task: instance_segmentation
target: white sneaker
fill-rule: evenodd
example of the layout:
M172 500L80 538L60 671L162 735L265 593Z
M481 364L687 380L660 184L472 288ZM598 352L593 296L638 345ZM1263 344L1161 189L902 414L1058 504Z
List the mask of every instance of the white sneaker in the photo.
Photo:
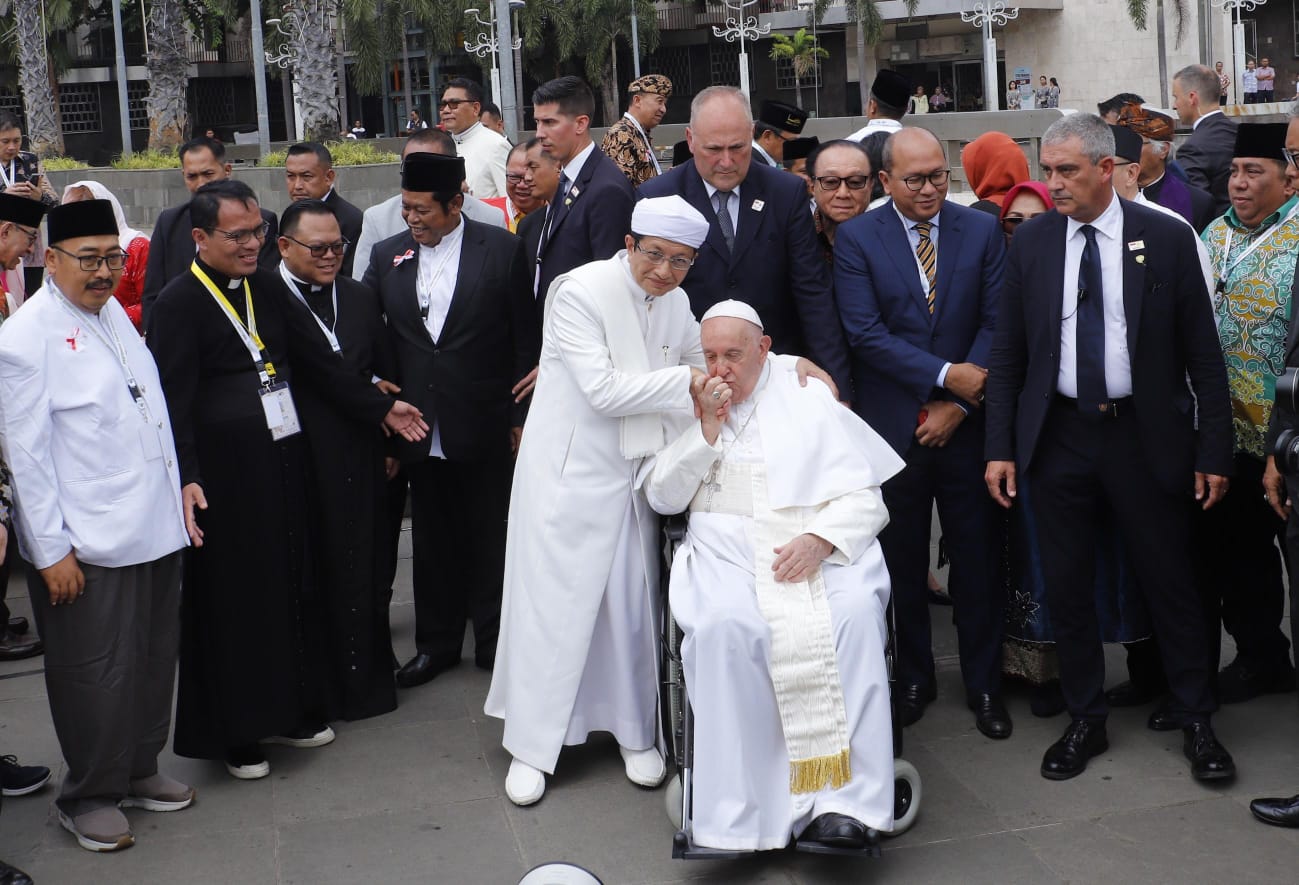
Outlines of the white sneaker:
M506 794L510 801L519 806L526 806L534 804L542 798L545 790L545 776L543 772L515 758L512 762L505 783Z
M335 741L336 735L332 728L326 725L317 731L311 728L302 729L289 734L273 736L264 739L259 743L287 746L297 748L314 748L327 745Z
M652 747L646 750L636 751L619 746L620 753L624 761L626 775L631 782L640 786L651 788L656 787L663 781L666 775L666 767L663 757L657 748Z

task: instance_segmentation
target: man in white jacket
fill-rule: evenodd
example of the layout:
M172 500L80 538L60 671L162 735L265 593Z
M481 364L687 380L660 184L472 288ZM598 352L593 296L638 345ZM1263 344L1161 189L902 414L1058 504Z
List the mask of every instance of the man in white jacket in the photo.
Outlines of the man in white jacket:
M800 387L794 372L773 363L757 312L739 301L723 301L709 309L702 319L702 347L710 377L696 395L698 419L646 464L643 483L648 502L662 514L690 510L688 535L673 559L670 590L672 612L683 631L682 661L695 715L693 816L695 841L702 846L732 850L782 849L793 836L841 848L863 849L874 831L892 828L893 774L889 692L884 652L890 579L877 536L889 520L880 486L904 466L890 446L820 384Z
M59 821L89 851L113 851L133 844L133 833L118 805L154 811L176 811L192 804L195 790L158 772L157 757L168 737L179 634L181 553L188 542L170 421L155 363L113 293L125 263L112 206L102 199L57 206L49 211L45 285L0 330L0 446L12 471L18 540L27 561L30 598L46 644L46 682L53 722L68 769L56 807Z

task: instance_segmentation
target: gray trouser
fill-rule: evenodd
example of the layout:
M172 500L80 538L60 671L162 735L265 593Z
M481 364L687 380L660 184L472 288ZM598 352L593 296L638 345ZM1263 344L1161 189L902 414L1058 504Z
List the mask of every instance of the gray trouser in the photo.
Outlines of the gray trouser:
M53 606L41 575L34 567L27 571L31 602L45 642L45 678L53 722L67 768L58 804L64 813L75 816L114 803L126 795L130 780L157 773L157 757L168 739L179 638L179 611L182 553L178 551L146 564L117 568L81 564L86 590L73 603Z

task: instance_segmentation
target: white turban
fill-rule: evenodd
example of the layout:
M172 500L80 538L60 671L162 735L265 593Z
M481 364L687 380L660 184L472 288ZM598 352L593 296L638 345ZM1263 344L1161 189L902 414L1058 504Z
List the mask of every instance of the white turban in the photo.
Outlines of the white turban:
M656 237L685 245L698 250L708 235L709 223L701 213L677 194L663 197L642 199L636 202L631 221L631 230L633 234Z
M722 317L736 318L750 322L762 330L763 324L756 310L748 304L737 300L724 300L714 305L707 310L701 319L701 323L713 318Z

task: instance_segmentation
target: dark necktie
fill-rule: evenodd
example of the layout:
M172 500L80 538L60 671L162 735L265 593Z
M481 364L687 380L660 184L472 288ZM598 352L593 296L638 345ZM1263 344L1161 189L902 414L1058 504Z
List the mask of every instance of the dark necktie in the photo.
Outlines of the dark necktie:
M1086 239L1078 274L1078 295L1076 325L1076 372L1079 409L1085 414L1098 415L1102 404L1108 401L1105 373L1105 321L1101 263L1095 227L1084 224L1081 229Z
M716 193L718 204L717 216L720 229L729 251L733 251L735 235L734 225L729 211L728 204L733 194L729 191L718 190Z
M555 196L548 207L538 247L538 262L546 249L551 235L551 229L555 219L569 191L569 179L561 173L559 187Z

